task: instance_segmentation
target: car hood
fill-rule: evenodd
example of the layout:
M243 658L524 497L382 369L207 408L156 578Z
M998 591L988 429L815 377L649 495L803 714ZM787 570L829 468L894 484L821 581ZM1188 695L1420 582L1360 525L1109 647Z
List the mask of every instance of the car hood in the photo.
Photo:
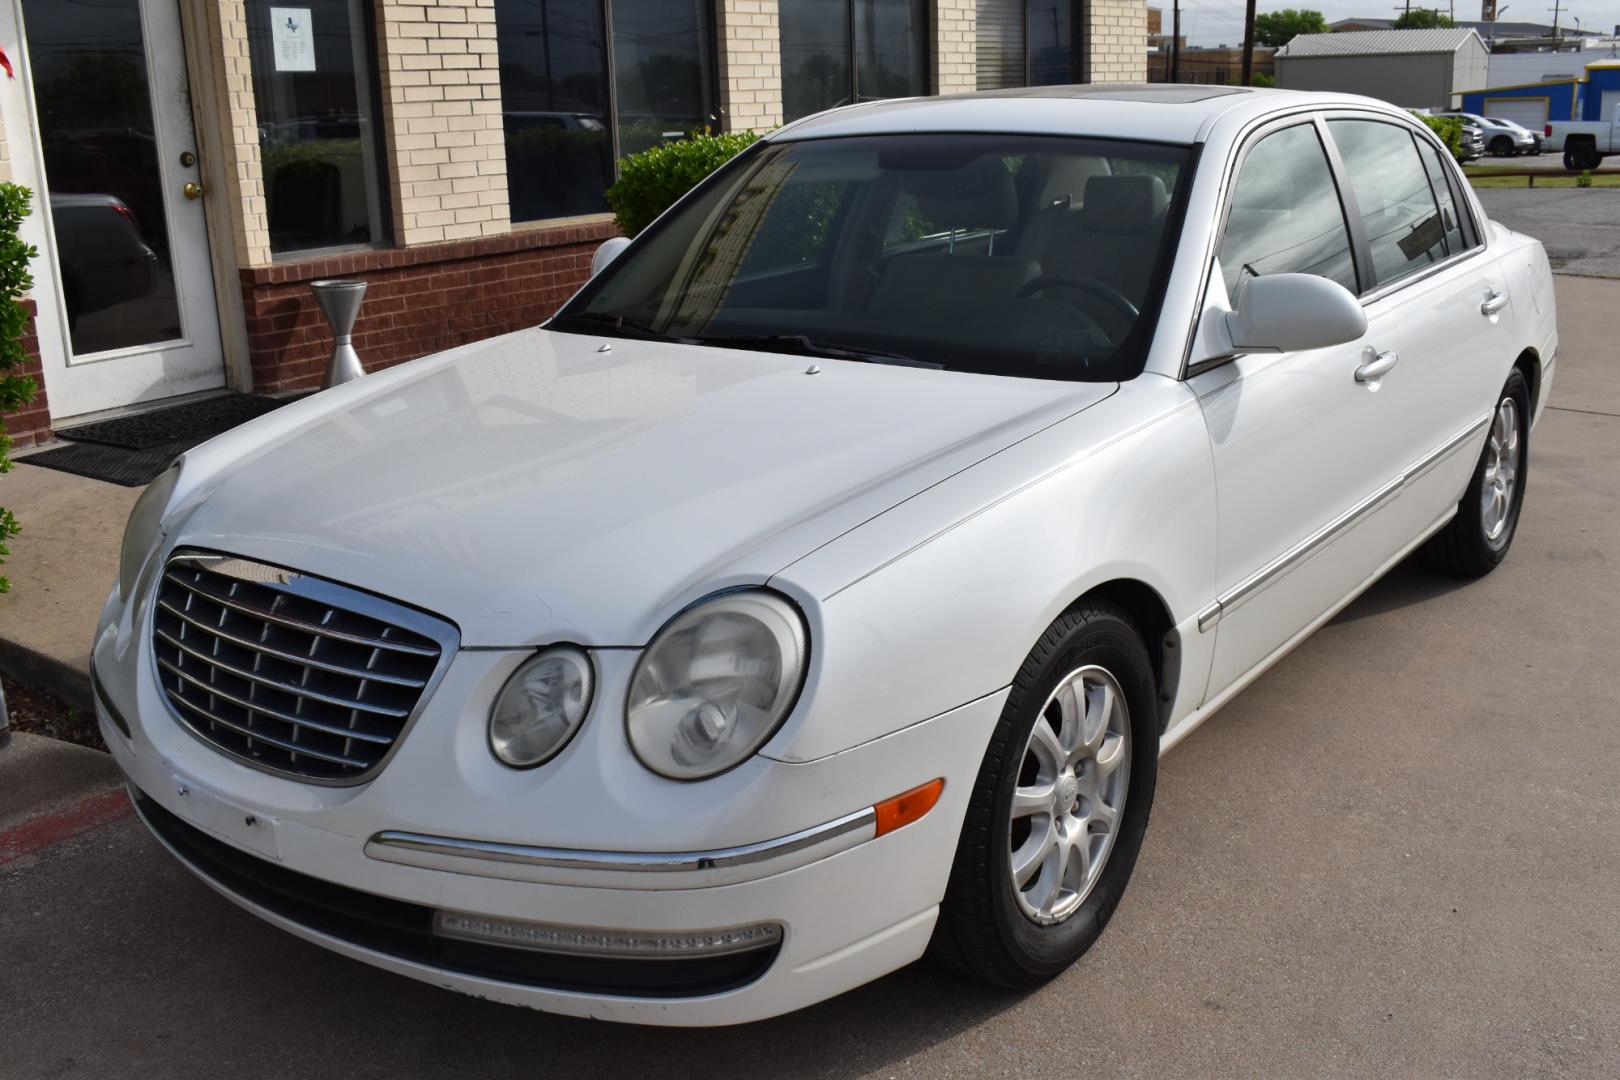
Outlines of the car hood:
M763 582L781 568L919 491L1112 394L1118 385L1017 379L558 333L536 328L463 347L289 405L187 455L204 479L179 510L171 543L226 551L333 579L422 607L457 622L466 645L511 646L559 640L598 646L643 644L672 612L717 588Z

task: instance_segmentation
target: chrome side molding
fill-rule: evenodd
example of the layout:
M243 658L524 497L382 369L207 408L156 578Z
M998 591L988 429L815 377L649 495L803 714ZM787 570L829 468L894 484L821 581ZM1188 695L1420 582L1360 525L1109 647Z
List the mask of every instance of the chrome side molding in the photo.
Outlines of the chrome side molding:
M1207 632L1225 616L1245 604L1380 508L1407 486L1418 479L1488 426L1492 415L1486 414L1409 467L1400 475L1251 575L1197 614L1199 632Z
M443 837L399 831L383 831L372 836L364 846L366 856L376 860L476 876L545 883L603 887L696 888L753 880L792 870L854 847L876 837L876 812L871 806L837 819L781 837L752 844L690 852L615 852L545 847Z

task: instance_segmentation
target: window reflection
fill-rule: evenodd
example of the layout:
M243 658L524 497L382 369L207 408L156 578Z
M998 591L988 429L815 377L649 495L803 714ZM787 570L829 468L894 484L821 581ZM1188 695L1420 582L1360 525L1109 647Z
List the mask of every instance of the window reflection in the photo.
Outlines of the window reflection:
M612 180L605 28L601 0L495 0L512 220L521 221L603 212L607 209L603 193Z
M23 5L53 231L73 352L80 355L179 338L181 332L138 0L25 0Z
M850 102L926 94L928 90L926 59L927 24L925 0L781 0L779 8L784 114L787 121Z
M711 82L713 33L708 18L709 5L699 0L614 0L612 7L616 102L620 156L628 155L669 140L683 138L692 131L712 127L717 123Z
M385 240L370 67L371 33L359 4L350 0L298 0L298 7L273 6L268 0L251 0L245 7L271 249L277 253ZM277 49L291 39L308 43L301 57L291 57ZM272 11L279 17L279 25L272 25Z
M983 90L1082 82L1079 6L1077 0L977 0L976 44L977 88Z

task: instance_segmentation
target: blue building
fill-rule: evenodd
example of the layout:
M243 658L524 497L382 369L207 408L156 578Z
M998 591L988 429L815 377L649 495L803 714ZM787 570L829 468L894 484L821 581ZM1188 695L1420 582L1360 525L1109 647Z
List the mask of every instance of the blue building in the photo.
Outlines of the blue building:
M1480 89L1461 93L1461 111L1509 120L1538 131L1549 122L1574 120L1595 121L1613 118L1616 107L1620 107L1620 58L1609 58L1588 63L1583 77Z

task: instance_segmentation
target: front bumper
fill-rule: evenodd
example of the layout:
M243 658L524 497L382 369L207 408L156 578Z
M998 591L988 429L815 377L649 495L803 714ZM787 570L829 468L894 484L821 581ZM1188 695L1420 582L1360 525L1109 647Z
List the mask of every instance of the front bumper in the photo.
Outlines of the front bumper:
M388 970L474 995L574 1015L654 1024L719 1025L769 1017L834 995L918 959L931 935L977 766L1006 694L998 693L838 755L801 765L758 759L711 781L681 785L637 771L609 700L557 763L531 773L483 772L481 689L504 678L502 654L474 653L465 665L458 659L395 758L370 784L344 789L319 788L255 771L226 758L180 728L128 654L121 661L109 633L97 645L98 711L109 747L137 792L141 815L170 850L211 886L245 909L307 940ZM484 946L481 955L435 937L430 920L436 910L597 930L672 934L762 924L781 926L779 946L745 958L650 973L645 965L580 965L511 947ZM742 848L858 815L863 808L939 776L946 780L939 803L923 819L879 838L846 829L821 846L791 847L737 866L698 866L651 872L636 865L553 865L377 844L389 832L490 839L496 848L680 853ZM480 753L475 763L458 752L464 712L474 717ZM594 783L598 798L581 796Z

